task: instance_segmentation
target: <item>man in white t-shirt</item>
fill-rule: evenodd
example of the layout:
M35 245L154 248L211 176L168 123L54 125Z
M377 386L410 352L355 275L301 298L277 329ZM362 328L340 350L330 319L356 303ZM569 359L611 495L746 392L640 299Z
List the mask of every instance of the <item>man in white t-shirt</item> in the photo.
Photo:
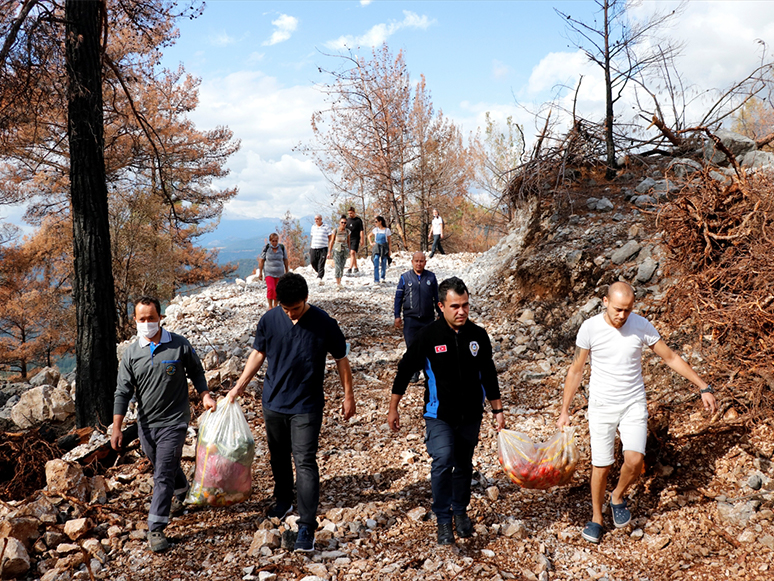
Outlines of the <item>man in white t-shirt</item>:
M647 422L648 416L641 362L642 349L649 346L671 368L699 388L704 408L714 413L717 409L714 391L684 360L666 345L653 325L646 319L632 312L635 297L631 286L624 282L616 282L609 286L607 296L602 300L606 311L584 321L577 334L575 354L565 381L563 403L557 425L561 427L570 425L570 405L583 378L584 368L587 358L591 366L588 413L592 461L591 485L593 516L582 531L582 537L591 542L599 543L603 530L602 510L605 498L608 474L613 463L615 434L618 429L624 452L624 459L616 488L611 493L610 504L615 526L619 528L627 525L631 519L624 494L642 472L647 434Z
M315 222L311 228L310 236L311 240L310 247L310 261L313 268L317 274L319 285L323 285L323 279L325 271L325 265L326 259L332 258L329 252L329 246L330 240L333 235L333 231L328 225L323 223L322 215L318 214L314 217Z

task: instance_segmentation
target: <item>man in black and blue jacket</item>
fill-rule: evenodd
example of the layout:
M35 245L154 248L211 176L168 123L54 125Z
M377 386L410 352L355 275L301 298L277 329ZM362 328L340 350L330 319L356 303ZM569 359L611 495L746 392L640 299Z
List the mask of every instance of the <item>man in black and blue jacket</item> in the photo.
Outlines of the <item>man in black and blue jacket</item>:
M425 269L426 259L423 252L419 251L413 254L411 263L412 269L402 274L397 287L394 304L395 328L403 328L404 340L408 348L419 330L434 321L436 313L440 316L441 312L438 306L438 284L435 274ZM417 372L411 377L411 382L417 382L419 377ZM403 316L401 320L401 310Z
M485 401L489 400L499 431L505 425L497 375L492 356L491 342L485 330L469 320L469 293L463 281L455 276L443 281L439 287L439 306L443 317L422 328L408 347L399 364L394 382L387 421L393 431L400 430L399 403L408 386L412 373L423 368L426 375L424 405L427 450L432 459L431 480L433 499L432 509L436 516L438 527L438 544L454 544L453 521L459 537L466 538L473 534L473 526L466 513L471 494L472 458L478 439Z

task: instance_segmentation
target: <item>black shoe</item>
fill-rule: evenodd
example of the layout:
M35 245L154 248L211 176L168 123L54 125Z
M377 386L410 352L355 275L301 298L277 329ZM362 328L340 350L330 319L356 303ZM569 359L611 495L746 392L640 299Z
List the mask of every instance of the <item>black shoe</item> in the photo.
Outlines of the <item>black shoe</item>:
M455 543L452 525L451 523L439 523L437 529L437 541L439 545L450 545Z
M454 517L455 526L457 534L460 538L470 538L473 534L473 525L469 517L465 514L455 514Z
M182 499L176 496L173 496L170 507L170 516L179 516L183 514L186 508L184 504L184 496Z
M281 520L294 509L292 503L281 502L277 502L271 507L267 513L267 518L277 518Z
M419 372L415 372L412 376L410 380L410 383L415 383L419 382L420 378L420 376Z
M294 547L294 552L314 552L314 534L309 527L304 526L300 526Z

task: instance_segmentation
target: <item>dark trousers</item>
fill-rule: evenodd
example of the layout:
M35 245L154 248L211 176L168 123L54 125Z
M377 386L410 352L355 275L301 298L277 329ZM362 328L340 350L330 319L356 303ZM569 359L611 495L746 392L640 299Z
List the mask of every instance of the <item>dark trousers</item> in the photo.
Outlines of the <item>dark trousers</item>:
M317 526L316 514L319 502L319 472L316 456L318 448L318 442L322 421L322 412L303 414L286 414L275 412L264 407L263 412L270 457L270 463L275 483L274 496L278 503L293 503L293 470L291 464L291 456L296 468L296 490L299 518L298 524L315 530Z
M441 241L441 235L433 235L433 242L431 250L429 257L432 258L436 251L440 252L442 254L446 254L442 246Z
M169 427L151 428L146 427L139 423L139 436L143 450L153 465L153 471L154 487L148 519L148 526L150 531L163 530L169 522L170 508L173 496L185 494L188 488L188 482L180 464L187 431L187 424Z
M452 514L466 514L471 495L472 467L472 457L478 441L481 419L474 423L455 426L438 419L426 418L426 443L428 452L432 459L431 474L431 483L433 498L432 509L436 516L438 524L452 523Z
M423 319L412 317L404 317L403 324L403 333L405 342L407 347L412 343L419 330L433 322L434 318Z
M328 249L327 248L314 248L310 249L310 261L313 268L317 274L319 279L324 278L326 260Z

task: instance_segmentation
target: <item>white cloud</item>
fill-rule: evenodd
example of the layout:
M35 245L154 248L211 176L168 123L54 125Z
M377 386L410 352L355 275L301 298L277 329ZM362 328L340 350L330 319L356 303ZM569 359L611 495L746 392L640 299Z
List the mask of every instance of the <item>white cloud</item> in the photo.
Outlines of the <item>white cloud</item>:
M586 75L592 73L592 68L583 52L578 50L574 52L557 52L548 54L533 68L524 91L528 96L533 97L554 93L558 86L575 86L580 74Z
M367 6L372 3L372 0L360 0L360 5L363 6Z
M246 62L250 64L256 63L261 61L265 58L265 53L253 52L248 56L248 57Z
M238 40L224 31L209 36L209 43L215 46L224 47L232 45L236 43Z
M275 26L275 30L269 39L263 42L263 45L274 45L287 40L291 37L292 33L297 29L298 23L298 19L292 16L282 14L276 19L271 22Z
M496 59L492 60L492 74L495 79L502 79L508 76L512 71L510 66Z
M199 105L191 116L201 130L224 124L236 132L234 137L241 140L242 147L229 161L230 175L218 182L219 187L239 187L239 196L225 207L225 215L232 217L281 217L288 209L297 216L313 213L329 201L326 182L311 159L299 152L291 150L301 142L308 143L312 136L310 121L313 112L323 107L322 94L308 86L284 86L275 78L256 71L241 71L222 78L207 79L201 86Z
M355 36L349 35L341 36L337 39L326 42L325 46L331 49L339 50L361 46L373 47L381 45L391 36L403 29L416 29L425 30L437 21L424 15L421 16L411 11L403 11L404 17L402 21L392 21L375 25L361 36Z

